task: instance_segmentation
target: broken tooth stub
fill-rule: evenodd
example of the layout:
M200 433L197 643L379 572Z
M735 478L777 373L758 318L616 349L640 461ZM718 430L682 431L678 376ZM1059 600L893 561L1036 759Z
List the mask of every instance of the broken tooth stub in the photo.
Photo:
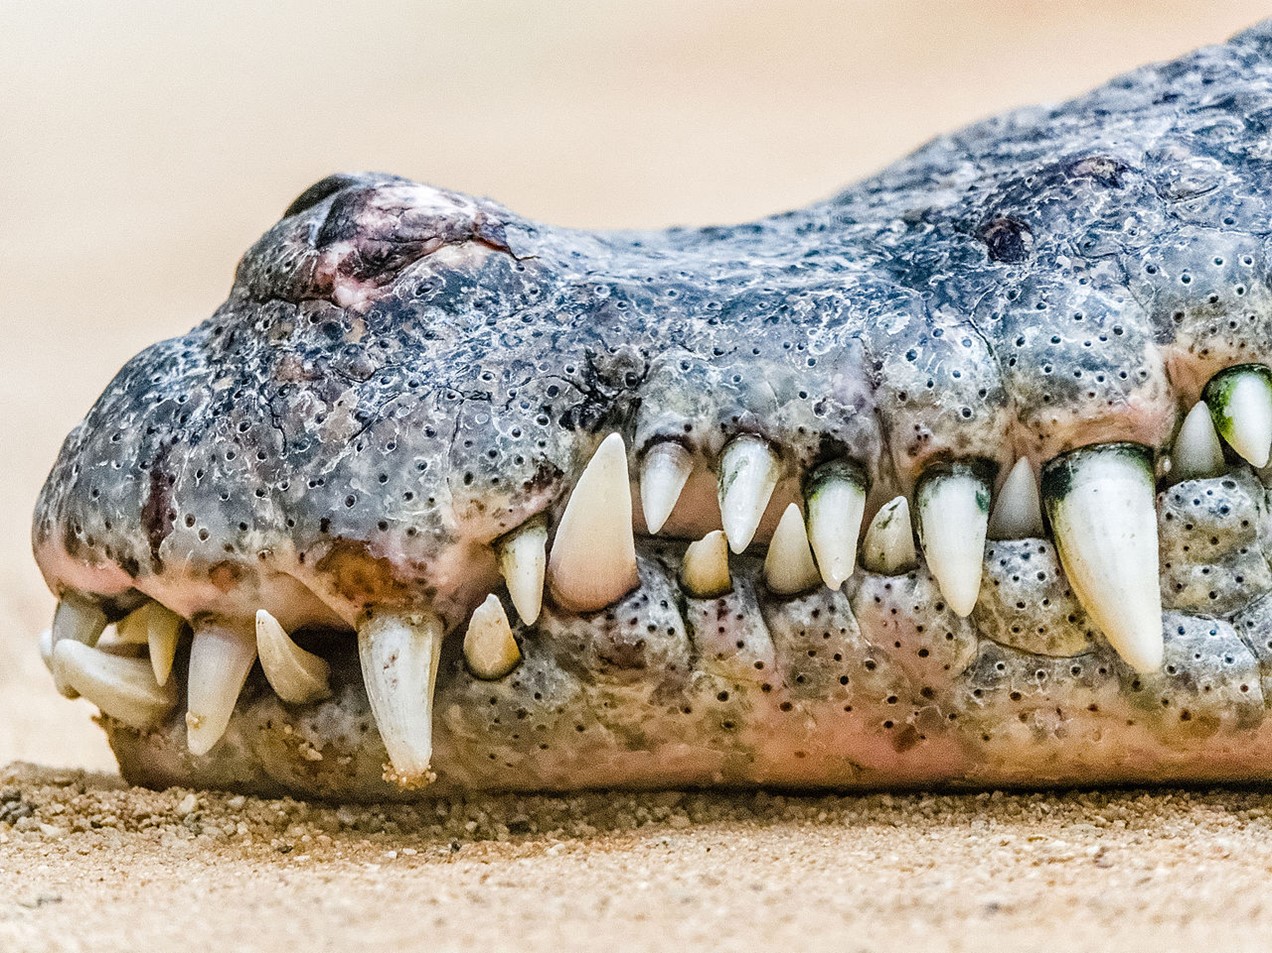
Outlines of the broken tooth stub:
M34 554L59 607L37 646L60 692L95 705L128 780L374 801L469 791L713 785L854 788L1272 780L1270 544L1272 297L1266 223L1272 219L1272 176L1248 103L1272 97L1272 26L1160 68L1145 68L1056 109L1015 113L941 138L825 203L741 226L600 235L533 222L493 202L385 175L336 175L308 189L243 257L227 302L194 331L150 347L123 368L65 443L37 502Z

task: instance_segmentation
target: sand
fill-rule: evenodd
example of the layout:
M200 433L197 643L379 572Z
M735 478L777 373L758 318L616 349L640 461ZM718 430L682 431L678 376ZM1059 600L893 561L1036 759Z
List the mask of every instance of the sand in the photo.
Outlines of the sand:
M0 263L0 310L8 357L0 397L0 764L19 761L0 776L0 950L465 948L1001 949L1121 949L1254 948L1272 916L1262 898L1272 864L1268 796L1236 791L823 798L681 794L482 799L415 809L348 809L185 791L131 791L122 786L88 704L59 699L36 657L34 637L53 609L27 546L30 505L62 438L128 356L203 319L224 296L236 257L305 185L333 169L380 168L495 197L524 213L575 226L644 226L738 220L820 198L939 132L1009 106L1067 97L1146 60L1170 57L1272 13L1267 0L1100 2L653 0L630 4L553 0L526 11L498 0L315 7L299 0L263 5L237 0L176 8L131 0L110 5L0 5Z

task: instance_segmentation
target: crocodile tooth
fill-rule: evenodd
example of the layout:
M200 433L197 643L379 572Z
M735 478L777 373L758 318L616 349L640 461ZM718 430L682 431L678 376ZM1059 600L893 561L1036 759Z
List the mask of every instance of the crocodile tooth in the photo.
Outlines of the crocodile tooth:
M478 679L493 680L502 678L514 669L522 656L512 632L507 615L499 598L492 593L472 614L463 642L464 657L469 668Z
M847 461L833 461L819 467L809 479L805 495L807 514L807 533L823 581L831 590L838 590L855 569L856 553L866 502L866 482L860 470Z
M771 592L781 595L792 595L809 590L821 582L821 577L813 557L805 529L803 517L796 503L790 503L784 512L771 538L764 563L765 582Z
M988 537L997 540L1009 540L1041 537L1044 532L1040 495L1032 466L1027 458L1021 457L1014 464L995 500L988 526Z
M741 553L749 546L759 525L780 475L780 460L765 440L751 435L742 435L731 441L724 449L720 466L718 493L723 528L733 553Z
M931 472L921 480L916 491L920 541L928 567L953 612L960 617L967 617L973 610L980 590L991 490L991 482L966 463L953 463L950 467Z
M1210 409L1214 425L1220 436L1243 458L1256 467L1263 467L1267 465L1272 444L1272 371L1260 364L1248 364L1226 369L1216 374L1205 387L1202 397Z
M862 549L862 564L869 571L889 575L897 575L913 569L917 564L917 555L913 538L913 531L908 502L904 496L898 496L883 506L872 520L867 530Z
M1222 448L1212 418L1212 412L1205 401L1198 401L1186 416L1172 449L1169 477L1172 482L1217 476L1224 471L1225 465Z
M689 594L696 598L716 598L731 591L732 585L728 562L729 550L726 536L722 530L715 530L706 534L702 539L689 544L684 555L680 577L682 585Z
M205 755L223 736L247 676L256 658L256 640L249 634L214 623L205 623L195 627L191 646L187 693L187 746L192 754Z
M1060 560L1075 595L1121 657L1139 673L1159 670L1164 650L1158 555L1158 527L1151 451L1141 445L1120 443L1084 448L1070 452L1049 462L1043 472L1042 495L1054 533Z
M360 664L373 717L388 755L391 769L385 774L406 788L431 782L432 726L433 695L444 630L441 618L428 609L409 613L387 614L371 613L359 626L357 636Z
M149 605L147 616L147 640L151 664L158 684L165 685L170 675L178 642L185 622L180 616L155 601Z
M547 526L543 518L535 518L508 535L498 545L499 564L512 602L523 624L530 625L536 621L541 611L546 565Z
M133 728L144 731L161 723L178 705L178 693L175 683L165 686L157 685L150 664L146 659L119 656L104 652L77 641L67 639L55 645L52 654L52 667L62 681L100 709L104 714Z
M38 638L39 655L51 675L53 671L52 658L54 649L51 629L46 629L41 631Z
M611 604L639 584L632 520L632 505L625 447L621 436L614 432L604 439L579 477L558 524L548 563L549 585L554 599L561 608L576 612L594 611Z
M51 635L53 645L67 639L91 646L95 646L107 624L106 616L100 607L77 594L67 592L59 601L54 614ZM55 670L53 675L56 688L65 698L78 698L76 690L62 681Z
M664 440L652 445L645 454L642 462L640 487L642 507L648 532L655 535L659 532L674 508L693 467L692 458L688 450L676 441Z
M264 608L256 612L255 625L257 651L264 675L275 692L285 703L300 704L321 700L331 695L329 684L330 667L326 661L296 644L277 619Z
M143 645L148 643L149 617L151 602L147 602L129 614L115 624L115 632L117 641L124 644L136 644Z

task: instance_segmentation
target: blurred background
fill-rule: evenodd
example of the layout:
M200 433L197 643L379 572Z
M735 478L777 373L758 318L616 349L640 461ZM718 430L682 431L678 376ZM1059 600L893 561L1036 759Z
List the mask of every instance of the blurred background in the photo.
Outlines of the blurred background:
M86 704L56 697L34 645L54 606L29 555L29 517L34 498L61 441L124 361L150 342L185 332L223 300L238 256L308 184L333 170L378 169L492 197L522 213L559 223L597 228L734 222L818 200L938 134L1011 106L1064 99L1136 65L1220 40L1272 12L1272 0L1096 0L1092 2L1001 0L643 0L637 3L577 0L362 3L324 9L312 2L114 3L0 0L0 313L11 363L0 386L0 760L107 768L114 764Z

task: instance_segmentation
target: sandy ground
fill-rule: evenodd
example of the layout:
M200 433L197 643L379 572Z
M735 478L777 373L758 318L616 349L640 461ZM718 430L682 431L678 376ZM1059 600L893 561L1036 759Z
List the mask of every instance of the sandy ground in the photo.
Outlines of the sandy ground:
M333 169L380 168L495 197L523 212L570 225L620 226L739 220L819 198L935 134L1011 105L1066 97L1136 64L1217 40L1271 12L1272 2L760 2L499 2L367 4L325 9L301 2L173 5L127 2L0 5L0 312L8 355L0 396L0 763L23 759L0 779L0 949L250 949L387 947L559 949L589 947L995 949L1031 944L1049 949L1253 948L1272 916L1261 890L1272 868L1268 797L1244 792L818 799L685 795L480 800L412 811L348 810L180 791L153 793L121 789L88 705L55 697L33 649L53 606L28 555L29 507L61 439L124 360L143 346L198 322L223 298L236 257L304 186Z

